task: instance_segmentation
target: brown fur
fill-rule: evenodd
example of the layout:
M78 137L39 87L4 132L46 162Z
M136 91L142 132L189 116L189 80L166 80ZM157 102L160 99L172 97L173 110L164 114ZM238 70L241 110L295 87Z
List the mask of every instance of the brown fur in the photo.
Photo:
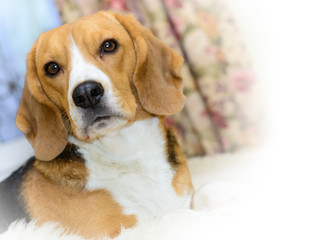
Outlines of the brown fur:
M48 162L44 161L36 160L33 165L34 169L40 173L46 178L58 185L71 188L82 191L84 188L87 181L88 171L85 165L83 160L74 145L67 145L62 154L53 160Z
M48 162L36 160L28 173L22 186L22 196L26 201L26 209L31 219L37 219L40 225L48 221L57 222L68 231L77 233L87 238L93 238L107 235L113 237L119 234L122 226L127 227L131 227L135 225L137 221L135 216L122 214L122 208L118 203L114 201L110 193L104 190L90 191L84 190L88 175L88 171L84 164L84 162L74 145L68 145L60 156L53 160Z
M26 79L21 102L18 111L16 121L17 127L24 132L26 137L32 145L34 149L36 157L43 160L51 160L65 148L67 141L67 131L63 122L60 109L48 98L44 92L36 74L35 61L35 57L36 53L33 46L32 53L28 55L27 64L28 71L27 72Z
M65 186L60 185L49 179L35 169L31 169L23 185L23 197L27 200L26 208L29 214L32 219L37 219L39 225L48 222L57 222L63 227L71 232L78 233L86 238L94 238L107 235L113 237L119 234L122 226L126 228L134 226L137 221L135 215L123 215L122 208L112 197L110 193L104 190L86 191L79 189L79 187Z
M179 70L183 62L183 58L170 48L166 46L149 31L143 27L130 15L125 17L115 14L115 18L122 24L129 34L133 41L136 52L137 61L133 81L138 93L140 102L145 109L150 112L157 115L172 115L182 110L185 102L185 97L182 92L182 78L179 72Z
M165 127L165 118L162 118L160 124L163 131L164 137L166 140L166 149L168 161L173 169L177 172L176 173L172 182L172 185L175 190L178 196L182 196L186 194L192 194L193 190L190 173L188 167L187 159L185 157L181 148L176 139L175 133L174 129Z

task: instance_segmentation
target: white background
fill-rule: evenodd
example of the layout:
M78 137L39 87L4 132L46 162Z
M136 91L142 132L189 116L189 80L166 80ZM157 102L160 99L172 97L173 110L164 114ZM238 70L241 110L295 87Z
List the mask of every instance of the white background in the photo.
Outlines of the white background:
M258 219L259 226L266 222L271 224L272 239L281 239L281 234L288 239L311 239L312 235L312 139L312 30L312 1L304 0L227 0L234 13L241 31L246 42L258 77L264 84L265 94L262 95L269 118L268 125L268 147L263 160L267 161L268 171L262 186L263 202L259 201L259 209L263 210L262 218ZM268 227L262 230L268 231ZM261 227L257 230L261 232Z

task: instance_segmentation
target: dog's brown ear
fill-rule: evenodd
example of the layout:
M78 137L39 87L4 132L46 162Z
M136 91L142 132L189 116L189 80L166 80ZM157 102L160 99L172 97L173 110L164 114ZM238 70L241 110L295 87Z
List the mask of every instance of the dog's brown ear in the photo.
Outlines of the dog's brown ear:
M44 92L38 79L35 61L36 47L34 46L28 55L27 60L27 70L24 89L19 108L17 112L16 123L17 127L23 132L31 144L33 146L36 158L42 160L47 161L52 160L63 151L67 143L67 132L64 125L60 111L49 99Z
M151 113L158 115L171 115L181 111L185 103L185 97L182 92L183 81L179 71L184 59L177 54L174 50L168 47L157 38L147 29L140 24L132 15L122 16L118 14L114 14L114 16L122 25L126 30L132 39L135 48L137 60L133 81L138 93L139 99L144 109Z

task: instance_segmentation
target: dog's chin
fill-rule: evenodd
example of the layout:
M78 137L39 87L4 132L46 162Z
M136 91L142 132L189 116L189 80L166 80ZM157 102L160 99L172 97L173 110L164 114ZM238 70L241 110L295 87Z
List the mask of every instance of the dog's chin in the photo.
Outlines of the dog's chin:
M91 124L89 124L86 128L85 132L88 139L92 141L93 140L107 136L110 137L117 135L120 129L121 129L126 125L127 125L128 121L126 118L118 116L99 116L94 119Z

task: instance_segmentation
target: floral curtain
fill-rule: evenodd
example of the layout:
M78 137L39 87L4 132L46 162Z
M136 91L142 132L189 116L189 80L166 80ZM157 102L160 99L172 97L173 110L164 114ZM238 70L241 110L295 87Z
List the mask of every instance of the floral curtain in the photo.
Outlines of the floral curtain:
M145 0L55 0L64 23L71 22L82 16L91 14L101 10L107 10L134 15L140 22L151 30L155 35L185 58L185 62L181 70L184 80L184 92L187 97L187 102L183 111L179 114L167 118L167 124L175 126L177 130L179 140L188 156L211 154L230 151L255 143L259 137L259 126L260 112L255 98L256 82L250 65L245 46L242 41L233 17L223 3L218 0L155 0L151 1Z

